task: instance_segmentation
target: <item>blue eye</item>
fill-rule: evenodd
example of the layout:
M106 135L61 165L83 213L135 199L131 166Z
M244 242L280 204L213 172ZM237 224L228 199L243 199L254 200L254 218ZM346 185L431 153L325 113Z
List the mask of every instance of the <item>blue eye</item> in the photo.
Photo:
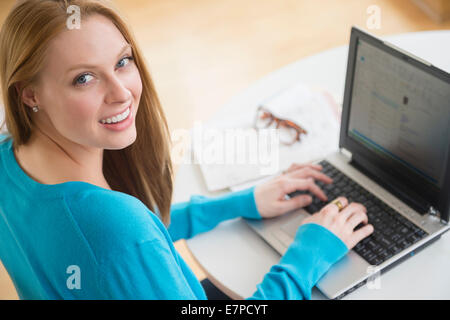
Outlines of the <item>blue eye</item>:
M119 61L118 66L122 60L123 61L125 60L123 59L128 59L129 62L124 65L120 66L122 67L126 65L131 61L133 60L133 57L132 56L128 56L123 58Z
M76 79L76 84L79 85L85 85L87 83L86 78L87 77L92 77L91 75L86 73L87 74L82 74L81 76ZM80 80L81 80L83 79L85 80L80 82Z

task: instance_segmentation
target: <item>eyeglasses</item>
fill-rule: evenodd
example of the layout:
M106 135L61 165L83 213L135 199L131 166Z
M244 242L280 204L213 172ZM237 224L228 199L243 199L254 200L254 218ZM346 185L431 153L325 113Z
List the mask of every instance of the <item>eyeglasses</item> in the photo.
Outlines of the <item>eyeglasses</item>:
M286 145L291 145L296 142L301 140L301 134L307 134L307 131L299 125L289 120L279 118L273 115L272 113L262 106L259 106L257 110L255 120L254 127L257 129L262 129L271 127L275 126L276 129L279 129L279 134L280 142Z

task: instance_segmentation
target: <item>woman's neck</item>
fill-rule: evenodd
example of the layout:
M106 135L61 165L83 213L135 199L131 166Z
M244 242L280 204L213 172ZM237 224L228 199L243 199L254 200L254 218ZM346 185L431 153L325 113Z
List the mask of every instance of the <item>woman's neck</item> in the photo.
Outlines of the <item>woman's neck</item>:
M16 158L19 164L26 173L34 180L43 184L57 184L72 181L81 181L93 184L106 189L112 190L103 174L102 168L103 162L103 149L86 148L78 145L73 145L73 148L63 147L62 144L42 133L32 135L27 144L19 146L15 152Z

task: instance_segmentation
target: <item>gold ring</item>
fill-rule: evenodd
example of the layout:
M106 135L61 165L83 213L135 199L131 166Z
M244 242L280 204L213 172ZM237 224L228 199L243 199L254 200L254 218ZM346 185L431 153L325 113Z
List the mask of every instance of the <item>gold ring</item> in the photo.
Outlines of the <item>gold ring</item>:
M338 207L339 211L339 212L343 210L344 208L343 204L337 199L331 202L332 203L334 204Z

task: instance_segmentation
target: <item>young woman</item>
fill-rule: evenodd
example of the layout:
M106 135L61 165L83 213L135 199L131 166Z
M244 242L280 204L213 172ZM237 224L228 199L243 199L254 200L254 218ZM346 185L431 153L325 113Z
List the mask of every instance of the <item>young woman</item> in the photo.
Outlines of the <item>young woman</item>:
M18 2L5 21L0 34L0 74L7 132L0 143L0 258L11 277L21 299L206 299L205 291L190 269L174 248L173 241L191 237L211 229L222 221L240 216L257 219L277 216L310 203L311 196L299 196L285 201L285 194L298 190L308 190L325 201L327 197L313 181L318 180L330 183L331 179L320 172L320 165L293 165L286 173L258 186L219 197L192 196L190 201L172 205L172 167L169 154L170 144L167 124L142 54L128 27L114 8L104 1L80 0L75 1L29 0ZM354 232L355 225L368 222L364 206L354 203L348 205L346 198L339 198L339 205L329 204L319 212L307 218L298 231L294 242L277 265L273 266L255 290L253 299L301 299L310 297L311 289L324 273L359 241L374 230L370 224ZM67 27L68 5L77 5L80 10L81 24L79 29Z

